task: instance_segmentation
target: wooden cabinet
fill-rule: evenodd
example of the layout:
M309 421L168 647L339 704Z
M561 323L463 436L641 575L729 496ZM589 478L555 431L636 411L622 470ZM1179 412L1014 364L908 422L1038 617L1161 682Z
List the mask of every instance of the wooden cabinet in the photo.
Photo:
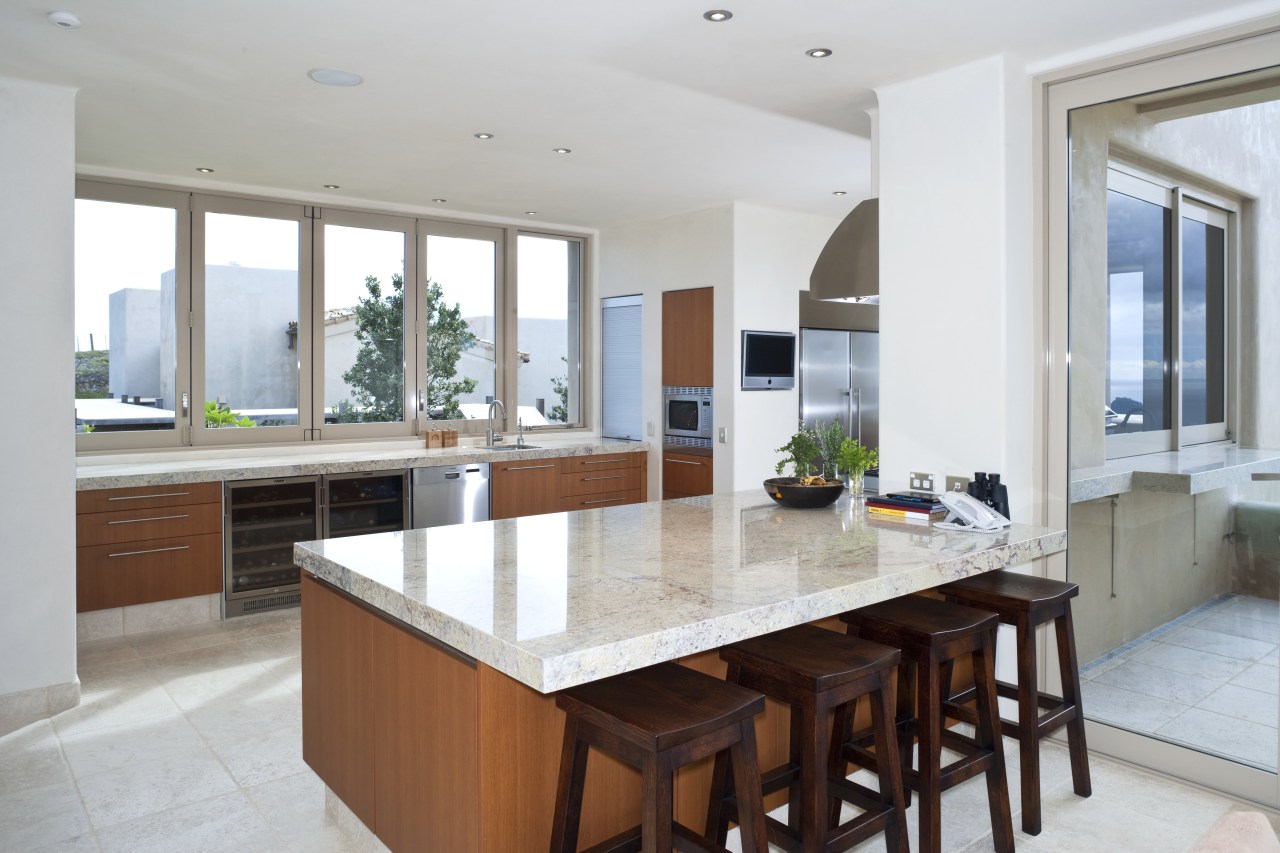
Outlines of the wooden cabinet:
M646 499L647 452L626 452L582 457L492 463L490 475L491 518L498 519L640 502Z
M684 386L709 387L713 385L713 287L695 289L667 291L663 292L662 325L662 385L667 386Z
M222 589L221 483L194 484L85 491L77 492L77 612L82 612L185 597L219 593Z
M664 451L663 456L663 499L708 495L713 492L713 461L711 456L696 455Z

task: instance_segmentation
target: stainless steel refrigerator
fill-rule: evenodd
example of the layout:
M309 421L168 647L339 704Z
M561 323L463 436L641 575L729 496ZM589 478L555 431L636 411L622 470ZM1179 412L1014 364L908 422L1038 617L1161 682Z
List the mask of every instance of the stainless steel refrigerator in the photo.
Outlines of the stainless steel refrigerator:
M833 330L801 328L800 333L800 400L801 418L805 427L813 427L819 422L840 421L846 432L867 447L878 448L879 386L878 332Z

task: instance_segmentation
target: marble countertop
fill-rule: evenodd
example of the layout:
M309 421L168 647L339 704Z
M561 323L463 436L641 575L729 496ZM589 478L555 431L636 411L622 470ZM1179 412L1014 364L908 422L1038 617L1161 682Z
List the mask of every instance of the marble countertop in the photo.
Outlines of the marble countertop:
M1069 502L1074 503L1115 495L1130 491L1144 491L1174 494L1197 494L1249 480L1254 473L1280 473L1280 450L1266 449L1244 449L1231 445L1205 445L1181 450L1114 459L1101 466L1073 470L1070 475Z
M1066 548L1066 532L1017 524L996 536L869 520L863 506L846 496L826 510L799 510L777 507L760 489L736 493L296 544L295 560L302 568L395 618L544 693L721 646L981 572L1030 561Z
M76 489L82 490L282 477L450 465L466 463L592 455L606 453L648 451L647 443L585 437L569 439L544 439L540 435L529 443L534 446L521 450L492 450L481 445L426 449L420 439L384 442L225 449L192 449L184 451L77 457Z

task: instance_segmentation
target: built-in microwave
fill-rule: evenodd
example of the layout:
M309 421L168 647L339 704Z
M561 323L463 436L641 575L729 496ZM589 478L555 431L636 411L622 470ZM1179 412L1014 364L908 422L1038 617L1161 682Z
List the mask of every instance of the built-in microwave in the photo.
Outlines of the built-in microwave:
M668 436L712 439L712 398L710 394L669 392L664 392L664 433Z

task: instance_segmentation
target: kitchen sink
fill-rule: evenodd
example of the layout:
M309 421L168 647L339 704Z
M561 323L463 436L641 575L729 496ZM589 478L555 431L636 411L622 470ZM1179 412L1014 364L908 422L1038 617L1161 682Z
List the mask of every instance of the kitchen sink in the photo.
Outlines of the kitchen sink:
M523 450L540 449L540 446L528 444L521 446L513 444L498 444L491 446L481 446L475 449L485 451L510 451Z

